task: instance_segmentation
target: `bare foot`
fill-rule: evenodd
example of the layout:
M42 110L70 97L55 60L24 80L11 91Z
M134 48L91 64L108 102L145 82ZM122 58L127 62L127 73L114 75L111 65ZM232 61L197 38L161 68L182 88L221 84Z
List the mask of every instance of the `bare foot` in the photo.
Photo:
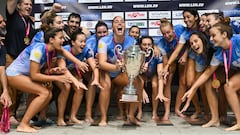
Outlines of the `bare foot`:
M192 119L197 119L199 114L199 112L195 112L189 117Z
M141 120L142 118L142 113L138 113L136 117L137 119Z
M165 115L160 119L163 121L168 121L169 120L169 116L165 116Z
M107 122L105 121L99 121L101 122L97 125L104 127L108 126L107 125Z
M25 125L27 124L20 123L16 130L18 132L32 133L36 133L39 131L37 130L36 129L31 127L30 125Z
M72 118L68 121L71 123L76 124L83 124L83 121L78 119L75 117L70 117Z
M202 125L203 128L214 127L219 127L220 125L220 121L218 120L211 120L207 123Z
M134 124L140 126L142 123L139 121L134 117L128 117L127 122L132 123L130 124Z
M153 117L152 115L152 120L157 121L155 120L159 120L159 117L154 115Z
M63 120L58 120L57 123L58 126L66 126L67 125L65 121Z
M95 121L90 117L86 117L85 120L87 123L93 123Z
M10 124L13 125L18 125L19 124L18 120L15 120L17 119L13 116L11 116L10 119Z
M231 131L240 130L240 125L238 124L235 125L231 127L227 128L223 129L226 131Z
M177 111L175 112L176 116L183 118L185 118L187 116L185 115L179 111Z
M124 120L124 119L123 115L120 115L115 118L118 120Z

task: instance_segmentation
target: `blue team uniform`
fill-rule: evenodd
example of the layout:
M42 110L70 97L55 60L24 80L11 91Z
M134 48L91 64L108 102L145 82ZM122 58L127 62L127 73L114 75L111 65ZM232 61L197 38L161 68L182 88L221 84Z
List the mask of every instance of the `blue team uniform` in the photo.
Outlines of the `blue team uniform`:
M21 75L21 74L29 76L30 74L30 61L32 61L36 62L40 64L40 68L42 68L47 61L46 48L46 44L44 43L34 43L24 49L20 54L11 64L6 70L6 74L9 76L12 76ZM50 57L53 54L49 54Z
M150 62L148 66L148 68L146 72L144 72L144 76L145 74L149 80L150 79L154 76L152 75L156 75L157 71L157 66L158 64L162 64L163 63L163 59L162 55L158 57L153 57L153 58ZM148 59L147 57L146 59Z
M115 64L117 60L117 57L115 56L114 47L118 45L119 44L120 44L122 48L122 52L123 51L127 49L132 45L134 45L135 41L134 38L127 35L125 35L125 39L123 43L115 43L113 38L113 34L110 34L110 35L103 37L99 40L98 49L98 53L103 53L107 54L107 62L112 63L110 64ZM114 78L119 74L122 72L120 71L113 72L111 71L110 73L110 77Z

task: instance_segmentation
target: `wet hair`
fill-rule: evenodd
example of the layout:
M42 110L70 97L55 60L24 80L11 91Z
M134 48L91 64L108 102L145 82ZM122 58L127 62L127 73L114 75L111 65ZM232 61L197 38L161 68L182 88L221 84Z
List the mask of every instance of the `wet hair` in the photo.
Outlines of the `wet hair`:
M107 29L108 31L108 26L107 25L104 21L100 20L99 20L95 26L95 32L97 32L97 28L103 26L105 26Z
M139 35L140 33L140 28L136 25L132 25L129 29L130 32L132 29L133 28L137 28L139 31Z
M47 15L44 15L44 19L40 21L42 21L41 29L44 31L48 31L46 30L50 29L50 26L49 26L51 23L52 25L55 19L58 15L54 12L46 12L45 14Z
M233 35L232 27L228 24L221 22L220 22L215 24L211 27L213 28L214 27L218 29L221 33L222 35L225 31L227 34L227 36L230 40Z
M194 17L198 17L197 21L196 19L197 25L199 25L200 19L200 17L198 11L195 9L185 9L183 10L183 14L186 12L188 12L194 16Z
M17 4L19 4L23 3L24 0L17 0ZM30 1L32 2L33 0Z
M140 44L142 44L143 39L150 39L151 41L153 45L154 43L154 41L152 37L150 36L142 36L139 41Z
M208 16L210 14L208 13L204 13L200 16Z
M62 29L58 28L52 28L48 29L45 33L44 31L44 41L45 43L49 43L49 39L52 38L54 38L56 36L58 32L62 32Z
M71 18L79 18L79 19L81 23L81 16L79 14L75 13L71 13L68 17L68 20L66 21L70 21Z
M161 19L160 20L161 25L160 23L160 29L166 26L170 25L172 29L174 27L172 23L171 22L166 19L168 18L163 18Z

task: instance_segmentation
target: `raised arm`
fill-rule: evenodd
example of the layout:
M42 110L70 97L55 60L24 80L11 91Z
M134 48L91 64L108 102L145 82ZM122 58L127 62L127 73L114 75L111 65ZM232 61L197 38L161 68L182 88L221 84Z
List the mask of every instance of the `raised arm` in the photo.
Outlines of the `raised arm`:
M7 11L9 14L13 14L17 6L17 4L18 0L7 0L7 4L6 8L7 6Z

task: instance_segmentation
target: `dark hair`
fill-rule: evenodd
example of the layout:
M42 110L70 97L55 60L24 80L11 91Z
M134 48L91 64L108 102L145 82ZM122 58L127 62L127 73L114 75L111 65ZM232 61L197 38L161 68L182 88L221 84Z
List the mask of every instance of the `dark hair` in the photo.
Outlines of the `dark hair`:
M71 41L76 41L78 35L83 35L87 36L79 29L75 31L71 34ZM70 42L70 44L71 44L71 43Z
M142 36L139 41L140 45L142 44L143 39L150 39L153 45L154 43L154 41L152 37L150 36Z
M183 14L186 12L188 12L194 16L194 17L198 17L197 22L196 20L197 24L198 25L199 25L200 19L200 17L197 10L195 9L185 9L183 10Z
M221 34L225 32L227 33L227 36L230 40L233 35L232 28L230 25L223 22L220 22L215 24L212 26L212 28L215 27L221 32Z
M62 32L62 29L58 28L52 28L48 29L45 33L44 31L44 41L45 43L49 43L49 39L52 38L54 38L56 36L58 32Z
M66 21L70 21L71 18L79 18L79 19L81 23L81 16L79 14L75 13L71 13L68 17L68 20Z
M107 25L104 21L100 20L99 20L95 26L95 32L97 32L97 28L103 26L105 26L107 29L108 31L108 26Z
M141 32L139 27L136 25L132 25L129 29L130 32L132 29L133 28L138 28L139 32L140 35L140 31Z

